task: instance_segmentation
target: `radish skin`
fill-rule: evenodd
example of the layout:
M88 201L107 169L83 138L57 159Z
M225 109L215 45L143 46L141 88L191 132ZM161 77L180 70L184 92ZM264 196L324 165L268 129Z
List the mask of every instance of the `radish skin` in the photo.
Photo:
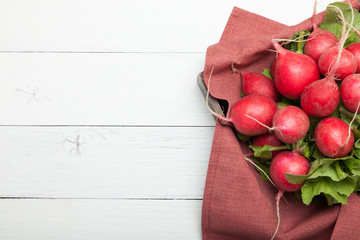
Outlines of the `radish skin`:
M206 105L209 111L215 116L222 121L223 124L230 123L234 126L237 131L242 134L248 136L254 136L263 134L268 132L268 128L266 126L272 124L272 119L277 110L277 106L275 101L271 98L265 95L261 95L255 94L243 97L239 100L231 107L230 114L229 118L224 117L214 111L210 108L209 103L210 86L211 78L214 68L212 68L209 78L208 83L208 89L206 97ZM253 117L259 119L260 123L256 122L251 119Z
M274 133L266 133L268 134L258 135L260 136L255 136L252 141L252 145L262 147L266 145L273 146L282 146L285 144L279 140ZM282 151L282 150L271 151L272 157L272 158L274 157ZM271 161L271 157L270 159L263 159L261 160L267 161Z
M352 74L356 72L357 67L357 63L355 58L347 49L343 49L345 42L349 35L350 31L353 26L354 14L352 14L352 19L348 31L346 31L346 23L345 18L342 12L339 8L335 6L329 5L330 7L334 7L339 12L342 22L343 26L342 35L338 45L328 49L321 55L318 62L318 66L320 71L322 75L327 76L328 72L332 72L334 68L336 72L332 74L335 80L342 80L347 76Z
M226 120L234 124L234 126L237 131L242 134L248 136L254 136L263 134L268 132L267 128L254 121L246 116L250 116L257 119L262 123L271 127L272 119L277 110L277 106L274 100L268 96L262 95L254 94L252 95L246 96L241 99L232 106L230 113L230 118Z
M304 54L308 55L310 57L316 62L318 62L320 57L324 51L325 52L328 49L335 46L338 42L338 38L332 33L328 31L319 29L320 28L316 28L309 36L307 41L305 42L304 49Z
M283 151L274 157L270 165L270 176L273 181L277 186L280 189L287 192L294 192L299 190L304 184L293 184L287 181L284 173L292 174L297 175L306 175L309 170L309 163L307 159L303 156L301 154L293 153L289 151Z
M356 42L354 43L353 43L346 47L345 49L351 53L354 57L356 61L357 64L356 73L360 73L360 42Z
M272 123L273 127L270 127L257 119L247 114L245 116L250 119L271 131L275 131L274 132L277 138L281 141L285 143L294 143L302 139L306 135L310 125L309 119L306 113L301 109L295 106L290 105L282 108L277 111L273 117Z
M326 117L335 111L338 105L340 98L340 94L338 86L335 81L335 76L341 66L344 71L343 65L347 55L351 54L342 48L348 35L350 31L346 32L346 25L342 14L340 10L339 10L343 19L343 27L342 36L340 40L338 45L327 50L322 54L319 60L319 69L321 64L329 60L332 64L328 63L331 68L329 72L324 79L316 81L307 86L303 92L300 101L302 109L308 114L312 116L319 117ZM354 64L349 64L356 67L356 63ZM331 57L328 57L330 53Z
M273 79L274 79L276 64L276 58L275 58L272 63L270 69L270 74Z
M344 105L349 111L354 112L355 112L358 104L359 104L360 100L360 74L352 74L344 79L341 84L340 88L342 101Z
M240 73L242 80L242 91L244 94L246 96L254 94L259 94L266 95L277 101L279 100L280 96L276 88L273 80L263 74L240 71Z
M294 192L300 190L303 184L293 184L287 181L284 173L292 174L297 175L304 175L308 174L310 167L308 160L303 156L299 154L288 151L283 151L274 157L270 165L270 176L273 181L279 189L279 190L276 196L276 204L278 223L274 234L272 238L273 240L277 233L280 225L280 217L279 206L280 200L284 192Z
M333 158L339 158L345 156L350 152L353 147L354 143L354 136L348 124L342 120L338 118L334 117L327 117L318 123L315 129L315 142L317 146L321 153L328 157Z
M357 68L357 63L355 58L350 52L345 49L342 49L342 50L339 67L337 69L335 73L335 80L341 80L350 75L356 72ZM320 57L318 63L319 69L322 75L326 76L336 60L337 56L339 55L339 51L338 47L332 47L324 52Z
M357 64L357 68L356 73L360 73L360 42L355 42L344 48L347 50L355 57ZM357 30L354 26L350 26L358 35L360 38L360 31Z
M293 106L287 106L278 110L274 116L272 123L274 132L277 138L281 141L287 143L294 143L302 139L307 133L309 129L310 124L309 119L306 113L301 109L297 107Z
M319 117L324 117L328 116L333 112L334 112L338 105L340 97L339 89L334 79L329 75L324 79L316 81L306 87L304 91L301 96L301 100L300 101L302 109L308 114L312 116Z
M304 90L307 85L320 78L320 76L316 62L313 59L306 55L289 51L280 46L276 41L272 41L277 53L276 63L275 67L274 78L275 85L280 94L290 99L296 99L300 98L301 94Z
M332 33L328 31L320 29L316 24L315 19L316 13L317 1L315 1L314 6L312 21L313 25L313 31L312 31L304 45L304 54L308 55L310 57L317 63L322 53L328 49L332 47L336 46L339 41L335 34Z

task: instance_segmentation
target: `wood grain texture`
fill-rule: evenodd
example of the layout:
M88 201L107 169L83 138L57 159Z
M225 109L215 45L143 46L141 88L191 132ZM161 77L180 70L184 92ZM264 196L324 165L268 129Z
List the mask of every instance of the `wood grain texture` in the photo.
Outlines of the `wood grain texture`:
M157 53L139 54L132 53L122 54L77 54L65 53L61 54L47 53L0 53L0 83L0 125L144 125L203 126L214 126L214 121L206 108L204 99L196 83L196 76L203 67L205 54L161 54Z
M0 7L0 199L0 239L13 240L45 240L50 239L91 240L186 239L201 240L201 204L214 127L214 120L206 108L204 99L196 83L196 75L203 70L207 46L218 42L234 5L283 23L291 25L311 16L313 0L304 0L299 3L285 0L263 1L231 1L200 0L196 1L136 0L131 1L103 0L0 0ZM321 10L330 0L319 1Z
M136 240L151 240L166 239L171 240L182 239L201 240L201 235L200 219L201 213L201 200L172 201L128 200L98 200L58 199L54 200L44 199L29 200L13 199L0 199L0 238L8 240L49 240L47 239L58 240L68 239L75 240L113 240L117 239Z
M1 1L0 8L0 14L4 20L0 30L7 39L1 38L0 43L0 50L21 51L94 51L107 52L111 51L142 52L160 52L204 52L207 46L218 40L235 1L230 1L221 3L216 1L173 1L157 0L153 1L137 0L132 1L102 0L75 0L55 1L37 0L35 1ZM211 15L216 14L220 8L218 18L211 18Z
M0 13L1 19L0 30L2 34L0 40L0 51L50 51L112 52L205 52L208 46L218 41L234 5L285 24L295 24L312 15L313 0L304 0L297 2L284 0L266 1L248 1L242 0L238 1L232 0L228 1L202 0L193 1L139 0L128 1L108 0L54 0L50 1L44 0L1 0L0 5ZM327 3L334 2L331 0L321 0L319 4L319 12Z
M0 166L0 182L5 183L0 185L0 197L86 198L113 198L202 199L214 127L0 127Z

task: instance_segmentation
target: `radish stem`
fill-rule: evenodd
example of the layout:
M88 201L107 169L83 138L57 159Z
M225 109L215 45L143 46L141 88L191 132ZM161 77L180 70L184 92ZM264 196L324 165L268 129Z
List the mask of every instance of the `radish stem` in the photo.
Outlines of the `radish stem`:
M351 127L355 119L356 119L360 104L360 100L357 106L356 110L352 119L349 125L348 135L347 139L345 143L342 147L343 148L345 148L349 141L351 136Z
M249 162L253 165L260 171L264 174L269 181L274 187L278 188L275 183L271 180L267 173L257 165L249 158L245 157L245 160Z
M315 0L314 6L313 9L312 23L313 25L313 31L318 28L318 27L315 22L315 17L317 10L317 0Z
M266 128L271 132L271 131L275 129L273 127L271 128L268 126L262 123L256 119L246 114L243 115L253 120L262 126Z
M355 118L355 121L360 124L360 115L357 115L349 111L343 107L340 107L339 110L341 113L351 118Z
M346 23L345 18L342 11L337 7L332 5L329 5L329 7L333 7L334 8L338 11L343 24L342 35L340 40L338 44L338 50L339 50L337 59L336 59L335 63L331 69L328 73L328 74L326 75L331 77L327 79L333 79L334 76L336 71L339 66L342 53L343 49L343 47L348 36L351 28L350 27L348 31L346 31ZM353 22L350 24L353 25Z
M274 234L271 239L272 240L274 239L279 229L280 223L280 208L279 206L281 198L284 192L283 190L279 190L276 196L276 203L277 217L278 221L276 229Z
M236 61L240 58L240 56L236 58L235 61L231 64L231 68L233 73L239 73L240 75L241 71L236 68L235 69L235 65Z

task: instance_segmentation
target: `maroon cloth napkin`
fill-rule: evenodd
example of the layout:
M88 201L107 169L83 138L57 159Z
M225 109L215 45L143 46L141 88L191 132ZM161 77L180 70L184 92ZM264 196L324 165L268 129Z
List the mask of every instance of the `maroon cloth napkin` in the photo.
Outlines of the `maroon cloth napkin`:
M275 231L277 222L275 199L277 189L269 183L262 180L254 167L245 161L243 154L246 149L237 139L232 128L224 125L217 120L212 146L204 194L202 213L202 234L204 240L216 239L221 240L246 239L270 239ZM205 82L207 83L211 69L214 68L211 79L210 92L215 98L227 100L230 108L240 97L240 76L231 72L231 65L236 59L236 66L246 71L260 72L265 68L269 67L276 54L272 51L271 40L288 38L298 31L311 28L311 20L308 19L295 26L287 26L235 7L229 19L219 43L211 46L207 50L204 74ZM280 203L281 224L276 239L360 239L360 221L358 217L360 213L360 198L353 193L350 197L347 205L328 207L325 201L315 201L308 206L304 205L301 201L295 198L293 193L285 193L286 202L283 198ZM324 13L319 13L317 19L318 23L323 19ZM359 3L356 1L355 7L359 8Z

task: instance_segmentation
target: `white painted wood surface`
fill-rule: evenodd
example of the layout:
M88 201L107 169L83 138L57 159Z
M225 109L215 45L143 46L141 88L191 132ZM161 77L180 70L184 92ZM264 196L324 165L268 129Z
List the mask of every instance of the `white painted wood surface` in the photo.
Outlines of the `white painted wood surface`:
M295 1L284 0L264 1L191 1L139 0L127 1L119 0L1 0L0 6L0 239L201 239L201 205L215 121L205 108L204 100L196 83L196 76L203 69L206 47L217 42L234 5L289 25L295 24L311 15L313 0ZM320 11L330 1L320 1Z
M202 198L208 159L212 141L213 127L0 127L0 145L2 149L0 153L0 182L5 183L0 185L0 196L7 197L77 198L143 198L198 199Z
M201 215L201 200L124 200L98 199L94 200L82 199L58 199L54 200L44 199L20 199L16 200L10 199L2 199L0 206L1 221L0 234L0 239L7 239L48 240L48 239L61 240L65 239L80 240L99 240L108 239L112 240L125 239L141 240L146 239L201 239L200 225Z
M264 1L233 0L221 1L216 0L178 1L154 0L150 1L142 0L127 1L123 0L40 0L1 0L0 5L0 12L1 20L0 31L3 35L0 39L0 50L7 51L51 51L120 52L204 52L208 45L216 43L219 39L233 7L237 6L250 11L289 25L295 24L312 14L313 0L291 1L284 0ZM322 6L333 1L325 0L319 0L319 5Z
M0 53L0 66L6 66L6 68L0 68L0 80L5 82L1 87L2 95L0 99L1 109L0 114L1 124L10 125L149 125L161 126L165 125L178 126L213 126L214 122L206 108L205 103L196 83L196 76L203 69L205 57L204 53L177 54L171 53L113 53L109 54L87 53Z

